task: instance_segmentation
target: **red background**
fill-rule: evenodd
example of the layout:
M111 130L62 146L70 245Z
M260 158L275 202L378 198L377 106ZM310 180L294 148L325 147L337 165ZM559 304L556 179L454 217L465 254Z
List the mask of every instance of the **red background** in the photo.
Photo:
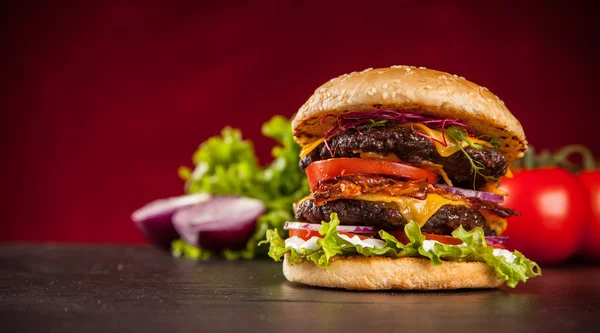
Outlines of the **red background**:
M182 193L182 184L175 173L178 166L188 163L198 144L228 124L242 129L246 137L253 139L262 162L267 162L272 142L260 136L260 125L274 114L292 115L317 86L336 75L369 67L409 64L456 73L485 86L501 97L523 124L529 141L539 148L556 148L562 144L580 142L600 153L597 137L598 24L593 10L566 0L551 4L447 4L443 2L395 1L384 2L277 2L257 1L253 4L208 4L204 1L167 2L141 1L95 1L40 5L22 4L4 10L2 35L3 61L1 169L5 215L0 240L61 241L144 242L129 219L130 212L153 199Z

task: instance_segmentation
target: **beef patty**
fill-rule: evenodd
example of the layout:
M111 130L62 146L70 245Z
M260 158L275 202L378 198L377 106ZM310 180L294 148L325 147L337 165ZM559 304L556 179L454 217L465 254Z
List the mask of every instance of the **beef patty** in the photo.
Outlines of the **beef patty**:
M367 152L383 154L394 154L401 161L412 164L420 164L424 161L429 161L437 164L441 164L454 186L466 188L473 188L473 174L470 162L462 152L458 152L446 157L439 155L432 141L415 133L411 128L394 126L390 127L365 129L359 133L355 130L345 131L328 140L333 156L323 143L299 161L300 169L304 170L311 162L337 157L360 157L360 152ZM477 165L483 167L479 172L486 177L498 178L506 173L508 165L506 158L499 150L493 148L485 147L481 151L467 146L465 150ZM487 182L484 177L477 175L475 188L479 188Z
M326 202L319 206L312 200L307 200L296 208L296 219L301 222L318 223L329 220L331 213L337 213L341 225L368 225L390 230L401 230L407 223L398 210L395 203L373 202L360 200L340 199ZM495 234L488 226L484 217L477 211L465 206L443 205L421 228L421 232L448 235L461 225L467 230L471 230L476 227L482 227L486 236L494 236Z

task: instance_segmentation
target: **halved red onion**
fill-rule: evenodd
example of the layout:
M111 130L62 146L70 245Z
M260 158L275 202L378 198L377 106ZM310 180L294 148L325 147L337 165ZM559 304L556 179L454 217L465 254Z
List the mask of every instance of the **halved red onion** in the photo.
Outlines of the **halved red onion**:
M507 236L486 236L485 239L487 244L490 245L504 245L508 238Z
M147 204L134 212L131 217L135 224L141 231L149 242L166 249L170 248L170 243L179 237L172 223L172 217L175 212L181 208L190 206L210 199L210 195L205 193L198 194L194 194L168 198L155 200Z
M433 186L445 189L454 194L460 194L466 197L474 197L483 200L501 203L504 201L504 197L501 195L493 193L466 189L454 187L442 184L437 184Z
M173 217L173 224L180 237L189 244L211 250L217 250L230 249L234 250L243 248L253 233L256 225L256 221L264 212L266 208L262 201L245 197L227 196L217 196L198 204L184 208L175 213Z
M368 234L372 234L377 233L379 229L375 227L369 226L351 226L337 225L337 231L355 233ZM301 222L286 222L284 226L284 230L294 229L307 230L312 230L317 231L321 229L321 224L317 224Z

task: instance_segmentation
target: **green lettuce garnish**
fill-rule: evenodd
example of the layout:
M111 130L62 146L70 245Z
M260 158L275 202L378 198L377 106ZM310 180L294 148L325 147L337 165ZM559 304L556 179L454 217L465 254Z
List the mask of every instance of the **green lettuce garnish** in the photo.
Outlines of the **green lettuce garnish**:
M309 194L309 187L305 176L298 166L300 147L293 140L290 120L276 115L262 126L262 134L275 140L279 145L272 149L273 161L263 168L259 165L252 142L243 138L240 130L227 127L223 129L220 136L211 137L200 145L192 159L195 166L193 170L187 167L180 167L178 173L185 182L185 193L205 192L215 195L236 195L259 199L265 203L267 210L258 220L255 232L243 250L227 250L217 253L196 248L180 240L173 242L171 251L174 255L194 259L207 259L218 254L228 259L251 259L257 255L266 254L266 249L257 247L258 242L265 239L267 229L283 230L284 222L294 220L292 204Z
M337 255L345 255L382 256L394 258L411 257L430 258L432 265L441 265L444 261L472 261L483 262L494 268L500 279L513 288L520 282L524 282L529 278L541 275L540 267L517 251L512 252L515 258L511 264L503 256L495 256L493 252L494 248L486 244L484 234L481 226L468 232L461 226L452 233L453 237L460 240L465 244L461 246L453 246L436 242L430 250L425 250L424 245L425 238L416 222L412 222L406 225L404 231L409 240L409 244L404 244L390 234L382 230L378 233L385 244L382 248L368 247L353 244L341 238L335 229L340 222L337 214L333 213L330 218L330 223L322 222L322 227L319 232L323 237L316 242L321 248L316 251L305 249L296 250L291 247L286 247L285 243L278 230L267 230L267 241L260 242L270 244L268 255L276 261L280 261L284 255L288 253L288 261L293 264L300 260L310 260L323 269L329 267L332 258Z

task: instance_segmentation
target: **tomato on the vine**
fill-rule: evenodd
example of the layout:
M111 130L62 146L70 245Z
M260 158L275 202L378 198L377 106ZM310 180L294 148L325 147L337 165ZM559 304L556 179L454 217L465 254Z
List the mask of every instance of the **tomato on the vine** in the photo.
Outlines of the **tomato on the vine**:
M503 205L516 210L522 215L511 217L506 230L503 236L508 236L507 247L512 250L517 250L538 263L558 263L572 256L577 250L580 244L587 212L587 200L577 179L566 170L559 168L540 168L542 169L522 170L515 172L512 179L504 178L499 188L509 193Z
M589 207L582 240L579 253L582 257L600 259L600 171L585 171L578 175L581 184L585 191L584 192L587 196Z

